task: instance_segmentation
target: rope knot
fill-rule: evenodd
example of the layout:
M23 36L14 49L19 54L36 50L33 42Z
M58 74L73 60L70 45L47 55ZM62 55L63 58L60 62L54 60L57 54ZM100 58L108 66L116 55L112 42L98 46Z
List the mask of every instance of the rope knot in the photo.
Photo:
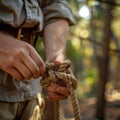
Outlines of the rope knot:
M72 105L74 110L74 114L75 120L80 120L80 115L79 104L77 98L75 94L75 90L77 87L77 82L76 78L72 75L71 74L67 74L67 69L71 66L71 62L68 60L66 60L60 65L59 66L53 63L48 63L46 66L46 75L42 77L41 82L40 80L40 84L44 87L45 87L45 88L50 86L51 82L57 83L58 84L62 82L62 83L66 85L67 88L70 93L71 101L72 101ZM59 120L59 103L60 102L56 101L54 103L54 120Z
M66 85L69 83L75 90L77 87L77 81L74 76L66 73L68 68L71 66L71 62L68 60L66 60L60 65L59 66L53 63L48 63L46 66L46 71L47 71L45 76L44 76L40 82L43 87L47 87L50 86L51 82L58 83L58 84L62 82L63 83Z

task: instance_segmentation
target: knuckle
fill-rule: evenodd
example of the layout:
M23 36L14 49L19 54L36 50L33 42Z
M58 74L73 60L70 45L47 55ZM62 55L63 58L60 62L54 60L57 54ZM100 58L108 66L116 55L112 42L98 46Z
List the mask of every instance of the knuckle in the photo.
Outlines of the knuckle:
M5 69L9 69L13 66L14 62L14 58L12 57L8 57L7 61L5 63L4 67Z
M17 51L16 52L15 56L23 56L24 55L26 50L22 48L21 48Z
M25 48L30 51L34 50L34 49L31 45L27 43L26 45L25 43Z
M13 65L15 60L14 57L9 57L8 65L11 65L9 66Z

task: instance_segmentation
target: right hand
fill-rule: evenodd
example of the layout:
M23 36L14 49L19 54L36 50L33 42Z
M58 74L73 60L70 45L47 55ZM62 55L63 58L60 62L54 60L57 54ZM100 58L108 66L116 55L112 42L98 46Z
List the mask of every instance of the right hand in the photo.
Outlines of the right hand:
M32 46L27 43L23 41L18 40L10 35L6 33L0 32L0 69L8 73L16 79L19 80L29 79L33 77L34 78L36 78L44 74L45 70L45 65L42 59L35 50Z

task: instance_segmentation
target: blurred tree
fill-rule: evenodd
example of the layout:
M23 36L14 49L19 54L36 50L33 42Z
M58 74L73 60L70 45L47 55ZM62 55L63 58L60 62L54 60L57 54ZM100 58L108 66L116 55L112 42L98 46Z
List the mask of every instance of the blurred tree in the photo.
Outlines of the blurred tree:
M97 88L100 72L99 68L101 67L100 60L101 62L101 58L103 55L103 47L110 51L108 51L110 58L109 68L108 75L110 75L108 80L110 84L106 87L109 89L109 85L113 86L115 84L111 84L111 81L117 85L115 87L119 88L118 84L120 80L119 76L120 62L119 64L120 58L120 34L119 30L120 12L120 0L113 0L115 1L107 0L66 0L68 1L73 12L76 20L76 25L70 28L69 35L68 34L67 49L66 53L68 60L69 58L72 62L72 68L74 73L78 80L78 87L77 92L79 99L97 96ZM107 42L106 44L106 40L105 36L107 35L105 29L107 29L104 23L104 22L108 23L110 19L106 18L105 19L107 7L108 6L112 4L111 16L112 14L112 18L111 29L110 31L111 37L109 42L109 46ZM43 42L41 42L41 38L40 38L39 37L36 43L36 48L37 50L42 56L45 60L44 48L43 46ZM102 66L104 66L108 63L106 63ZM104 37L104 42L103 39L103 35Z

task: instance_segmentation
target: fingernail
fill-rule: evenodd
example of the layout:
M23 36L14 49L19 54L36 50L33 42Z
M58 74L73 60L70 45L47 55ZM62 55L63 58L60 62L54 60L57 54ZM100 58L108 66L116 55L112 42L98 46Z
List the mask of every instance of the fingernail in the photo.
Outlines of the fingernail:
M59 66L60 64L61 66L61 62L59 61L55 61L55 64Z
M44 75L46 73L46 69L42 68L41 69L41 75Z

